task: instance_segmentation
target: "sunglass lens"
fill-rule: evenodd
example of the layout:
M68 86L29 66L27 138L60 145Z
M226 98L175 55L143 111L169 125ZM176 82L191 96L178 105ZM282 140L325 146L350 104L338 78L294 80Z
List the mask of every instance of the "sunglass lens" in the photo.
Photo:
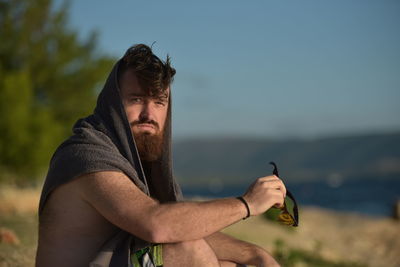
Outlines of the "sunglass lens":
M297 226L297 221L296 221L294 209L295 209L295 204L293 200L290 197L286 196L285 201L285 208L280 209L278 208L272 208L268 210L265 214L265 217L270 220L274 221L278 221L286 225L295 226Z

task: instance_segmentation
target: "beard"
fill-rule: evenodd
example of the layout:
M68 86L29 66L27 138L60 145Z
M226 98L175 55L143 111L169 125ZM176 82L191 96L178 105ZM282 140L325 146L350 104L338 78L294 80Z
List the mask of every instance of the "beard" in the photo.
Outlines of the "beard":
M138 151L140 158L142 161L151 162L158 161L156 160L160 159L163 151L163 131L161 131L156 134L142 133L133 133Z

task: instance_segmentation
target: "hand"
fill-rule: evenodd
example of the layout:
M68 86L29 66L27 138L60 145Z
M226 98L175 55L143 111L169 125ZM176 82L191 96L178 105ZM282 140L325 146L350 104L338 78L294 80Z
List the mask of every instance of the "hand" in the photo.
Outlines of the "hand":
M286 188L282 181L277 176L273 175L259 178L251 185L247 191L243 196L249 206L250 210L250 214L253 216L258 215L264 212L274 206L278 207L282 207L284 203L284 199L286 195Z

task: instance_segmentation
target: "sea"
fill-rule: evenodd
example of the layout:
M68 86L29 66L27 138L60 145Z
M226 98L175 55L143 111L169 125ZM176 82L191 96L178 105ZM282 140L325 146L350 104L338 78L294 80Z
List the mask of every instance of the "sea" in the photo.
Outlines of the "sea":
M323 181L318 181L286 184L287 189L291 191L298 203L300 210L302 206L314 206L344 212L351 212L376 217L389 217L393 216L395 203L400 202L400 179L352 179L347 181L343 181L339 183L330 183ZM217 187L199 187L183 186L182 189L184 196L189 198L194 197L219 198L243 195L248 185L223 185L219 184Z

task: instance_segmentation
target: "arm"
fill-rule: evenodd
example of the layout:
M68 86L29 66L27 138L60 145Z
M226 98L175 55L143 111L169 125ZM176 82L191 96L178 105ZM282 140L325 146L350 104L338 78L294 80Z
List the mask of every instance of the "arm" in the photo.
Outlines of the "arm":
M185 202L162 204L151 198L138 189L125 174L117 172L98 172L83 176L75 180L76 187L83 200L87 202L112 224L145 240L155 243L171 243L204 238L238 221L246 216L247 212L243 204L238 199L222 199L204 202ZM264 211L274 205L283 203L283 194L280 190L274 189L272 194L260 201L262 205L255 202L251 206L256 214L260 210ZM253 192L248 196L250 200L260 198ZM275 180L281 181L274 176Z
M258 246L232 237L221 232L217 232L208 237L204 238L211 247L219 260L223 260L232 262L240 264L247 264L257 266L280 266L273 258L269 253L262 248Z

